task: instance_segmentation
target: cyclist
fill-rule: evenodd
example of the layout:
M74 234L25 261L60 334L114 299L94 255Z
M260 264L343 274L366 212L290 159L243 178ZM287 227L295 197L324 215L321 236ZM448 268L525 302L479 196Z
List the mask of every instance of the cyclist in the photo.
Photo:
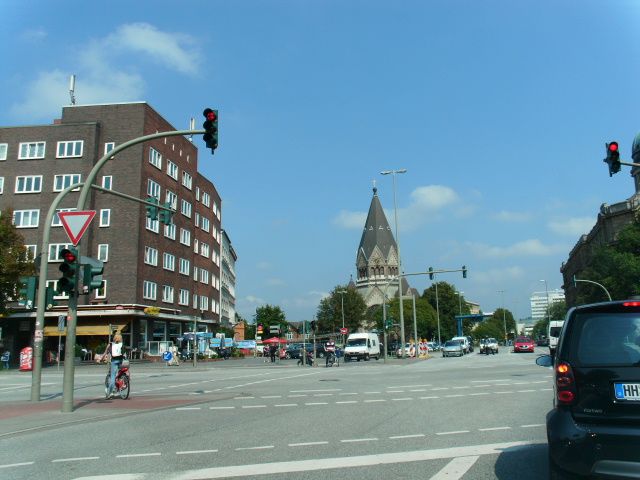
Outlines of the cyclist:
M332 365L336 360L335 354L336 350L336 346L334 340L330 340L325 343L326 361L326 366L327 368L329 366L330 358Z
M118 332L113 336L113 340L107 347L103 356L103 359L109 352L111 356L110 382L106 394L106 398L112 398L115 387L115 378L124 358L123 353L123 342L122 337Z

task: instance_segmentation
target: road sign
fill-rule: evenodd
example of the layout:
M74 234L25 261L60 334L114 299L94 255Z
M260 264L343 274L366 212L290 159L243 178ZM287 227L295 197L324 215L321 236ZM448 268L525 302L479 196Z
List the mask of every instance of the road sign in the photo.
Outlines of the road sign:
M169 362L172 360L173 356L171 352L169 351L165 351L163 354L163 360L167 362Z
M59 332L63 332L65 329L65 324L66 316L64 315L59 315L58 318L58 330Z
M340 328L340 332L343 336L344 335L348 333L348 328Z
M96 213L96 211L71 211L67 212L57 212L62 225L73 245L76 246L85 232Z

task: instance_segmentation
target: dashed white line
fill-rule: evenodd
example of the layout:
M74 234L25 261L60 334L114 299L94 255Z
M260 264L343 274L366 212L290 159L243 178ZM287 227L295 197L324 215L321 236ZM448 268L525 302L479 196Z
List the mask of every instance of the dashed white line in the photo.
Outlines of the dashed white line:
M68 458L56 459L52 460L52 463L71 462L79 461L92 460L96 460L100 458L101 457L95 456L93 457L86 457Z
M367 400L364 400L364 403L369 403L382 402L386 402L386 400L384 399L371 399Z
M266 445L266 446L246 447L241 447L234 449L237 451L252 450L256 450L271 449L275 447L272 445Z
M342 443L352 443L363 442L378 441L378 438L362 438L358 439L343 439L339 441Z
M445 398L449 398L460 397L466 396L462 394L448 394L450 395L445 395Z
M246 405L241 407L243 409L264 408L268 407L266 406L268 405Z
M436 435L449 435L467 433L471 433L467 430L462 430L460 431L455 431L441 432L437 432Z
M282 396L280 395L271 395L267 396L262 396L259 398L265 399L278 398L282 398Z
M196 454L213 453L217 453L218 451L217 449L214 449L210 450L200 450L184 451L180 451L176 452L176 455L183 455Z
M161 452L153 452L155 453L151 453L131 454L127 454L117 455L116 458L129 458L146 457L157 456L161 456Z
M337 395L344 395L342 396L351 395L358 395L358 393L356 392L346 392L344 393L340 393Z
M298 404L296 403L290 403L288 404L275 404L274 407L289 407L298 406Z
M469 394L469 396L475 396L484 395L488 395L491 393L487 392L479 392L475 393Z
M526 390L522 390L516 391L519 393L526 393L533 392L536 390L528 389Z
M326 405L329 403L327 402L306 402L305 405L313 406L316 405Z
M402 398L393 398L390 400L395 401L410 401L414 399L410 397L404 397Z
M438 396L423 396L425 397L420 397L420 399L437 399L441 397Z
M23 466L33 465L36 462L24 462L20 463L0 465L0 469L7 468L9 468Z
M507 430L512 428L508 426L504 426L502 427L497 427L481 428L477 430L482 431L490 431L503 430Z
M545 425L541 424L529 424L527 425L522 425L519 427L524 428L541 427Z
M211 410L223 410L234 409L237 407L233 406L212 406L208 408Z
M401 439L416 438L420 438L425 437L425 434L411 434L407 435L400 435L387 437L390 439Z
M515 392L513 391L497 391L493 393L500 394L510 394Z
M252 396L242 396L238 397L234 397L234 400L240 400L249 399L253 399L256 397Z
M337 404L355 404L359 402L356 400L350 400L348 401L340 401L334 402Z
M310 446L321 445L326 445L330 442L326 441L318 441L314 442L310 442L294 443L288 444L289 447Z
M201 410L201 407L177 407L176 410L179 411L196 410Z

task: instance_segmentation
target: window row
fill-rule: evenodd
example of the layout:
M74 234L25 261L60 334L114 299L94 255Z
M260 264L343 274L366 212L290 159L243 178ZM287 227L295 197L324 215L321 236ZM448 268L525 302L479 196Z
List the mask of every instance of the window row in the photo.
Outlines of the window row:
M16 228L39 228L40 210L38 209L31 209L29 210L15 210L13 213L13 223ZM110 209L101 209L99 213L99 227L110 227ZM62 222L57 214L61 212L75 211L75 208L69 208L65 209L57 209L55 214L52 219L51 226L56 227L62 226Z
M30 175L28 176L17 176L15 179L14 193L19 194L38 193L42 193L43 175ZM59 192L71 186L82 182L82 174L61 174L54 176L53 187L53 192ZM112 189L112 176L102 176L102 187L106 189ZM0 177L0 194L4 194L4 177ZM78 192L79 187L72 190Z
M155 167L159 170L162 170L162 154L158 151L152 147L150 147L149 152L149 163ZM177 165L173 162L167 159L167 164L166 173L172 178L177 181L179 177L178 173L179 169ZM182 185L191 190L193 181L192 176L187 172L183 170L182 175Z
M209 299L207 296L194 294L192 296L188 289L179 289L178 292L177 304L185 306L189 306L190 302L194 309L199 309L202 311L208 311L211 303L211 312L215 313L219 313L220 305L218 301L214 298ZM143 283L143 298L147 300L157 301L158 291L158 283L146 280ZM173 286L163 284L161 292L162 296L161 301L165 303L174 303L175 299L175 290Z
M18 160L31 159L41 159L45 158L46 146L46 141L36 141L34 142L23 142L18 144ZM75 158L82 157L84 142L83 140L75 140L71 141L57 141L56 158ZM8 152L9 148L7 143L0 143L0 161L6 160L8 156Z

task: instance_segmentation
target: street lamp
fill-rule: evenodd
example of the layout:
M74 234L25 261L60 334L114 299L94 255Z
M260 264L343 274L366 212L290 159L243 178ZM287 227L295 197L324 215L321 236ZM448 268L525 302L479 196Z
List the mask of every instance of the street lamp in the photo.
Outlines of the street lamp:
M506 323L506 313L504 303L504 290L501 290L497 292L502 294L501 295L502 301L501 299L503 314L503 324L505 340L505 348L507 345L507 339L508 337Z
M342 326L343 330L345 327L344 306L344 294L348 292L344 289L342 290L335 291L341 295L341 304L342 322ZM342 344L344 348L345 339L344 338L344 333L342 333Z
M548 323L550 320L550 311L549 298L548 287L546 279L542 279L544 280L540 280L540 282L544 282L545 286L546 298L546 303L547 315Z
M392 175L393 181L394 208L395 230L395 235L398 257L399 300L400 320L402 358L406 358L405 345L404 316L403 313L403 303L402 280L400 276L402 273L402 269L399 238L398 233L397 205L396 198L396 174L402 174L407 172L406 168L396 170L386 170L379 173L382 175Z
M459 314L462 315L461 303L462 295L465 293L463 292L454 292L458 295L459 299Z

